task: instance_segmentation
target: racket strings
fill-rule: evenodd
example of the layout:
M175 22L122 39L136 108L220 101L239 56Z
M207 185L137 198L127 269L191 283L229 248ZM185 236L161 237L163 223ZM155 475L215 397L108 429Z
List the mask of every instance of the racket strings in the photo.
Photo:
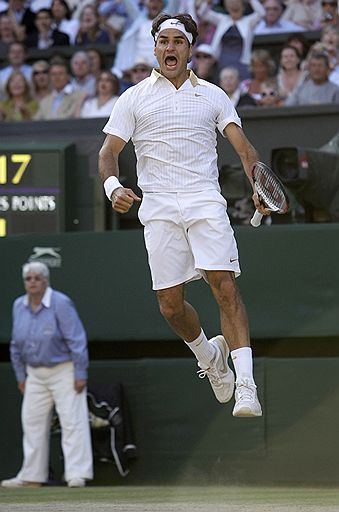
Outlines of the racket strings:
M287 203L285 195L281 188L280 183L276 180L275 176L269 173L263 168L261 167L256 177L256 172L254 175L257 190L260 196L266 205L270 208L276 210L282 210L287 207Z

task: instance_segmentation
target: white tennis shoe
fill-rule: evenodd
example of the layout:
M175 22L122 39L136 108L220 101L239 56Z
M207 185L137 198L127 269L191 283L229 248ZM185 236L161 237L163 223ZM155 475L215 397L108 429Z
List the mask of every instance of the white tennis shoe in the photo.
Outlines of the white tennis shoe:
M218 401L222 403L226 403L232 398L234 389L234 382L235 380L233 371L229 367L227 362L229 355L229 349L227 343L222 335L219 335L208 341L216 348L216 357L209 367L199 362L198 361L198 366L202 369L197 372L200 379L207 376L209 380L214 393Z
M81 488L86 486L86 482L85 479L81 478L72 478L74 479L70 479L67 483L68 487L73 488Z
M235 405L233 411L233 416L238 417L257 417L262 416L262 410L257 395L256 386L252 379L247 378L243 378L236 381L235 396Z
M16 477L13 478L4 480L1 481L1 487L8 488L18 488L22 487L29 488L35 488L40 487L43 485L39 482L35 482L25 481L20 479Z

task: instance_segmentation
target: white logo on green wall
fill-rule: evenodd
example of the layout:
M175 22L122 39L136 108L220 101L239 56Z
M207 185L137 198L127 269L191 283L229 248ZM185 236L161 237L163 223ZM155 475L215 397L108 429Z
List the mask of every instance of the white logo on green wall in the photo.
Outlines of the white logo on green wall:
M59 252L62 249L55 247L33 247L33 253L29 256L28 261L31 262L38 261L44 263L48 266L54 268L61 267L62 262L62 258Z

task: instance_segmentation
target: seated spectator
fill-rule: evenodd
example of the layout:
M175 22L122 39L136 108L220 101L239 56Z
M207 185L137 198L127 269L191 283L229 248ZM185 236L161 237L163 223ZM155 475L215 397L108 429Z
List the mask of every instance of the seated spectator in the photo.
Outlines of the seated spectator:
M137 0L128 0L128 19L130 26L124 32L117 46L117 51L114 63L114 68L123 72L132 68L134 64L135 56L139 56L145 58L153 67L157 67L158 63L154 55L154 41L151 32L152 23L158 14L164 10L164 0L145 0L143 9L140 10ZM175 14L178 10L179 4L178 0L168 0L166 7L166 14ZM127 0L123 0L123 1L127 8Z
M4 59L5 55L7 54L8 50L10 44L17 41L17 36L15 32L14 25L11 18L8 14L4 13L0 15L0 59Z
M34 117L37 120L43 120L60 119L73 118L79 110L79 104L83 103L84 94L73 90L73 89L70 83L70 77L67 64L59 59L51 62L49 74L50 76L51 86L52 92L40 102L39 110Z
M322 31L322 35L321 40L325 46L326 50L329 54L330 64L331 72L330 70L329 80L339 86L339 25L329 25L324 27Z
M130 87L138 83L149 76L150 76L153 66L143 57L137 57L134 61L133 68L129 69L122 73L117 69L113 67L111 70L113 74L119 77L120 83L120 94Z
M104 56L97 48L93 47L92 48L88 48L87 47L86 52L89 58L90 72L93 76L97 77L100 73L102 71L106 70L106 65Z
M277 79L279 91L279 96L284 102L304 80L306 75L305 71L301 70L300 66L301 62L301 58L297 50L294 46L287 45L283 47L280 56L280 64L277 75Z
M8 9L7 13L11 16L13 20L17 25L16 31L17 30L21 31L21 37L18 39L23 40L28 35L36 30L34 20L35 16L31 9L27 6L27 2L24 0L8 0Z
M339 21L338 4L337 0L322 0L321 4L322 6L322 12L320 22L321 29L322 28L328 25L339 25Z
M263 4L265 11L265 15L259 22L255 28L255 35L271 34L284 33L304 31L305 29L297 24L287 20L282 19L283 5L280 0L265 0Z
M119 79L109 71L102 71L97 78L97 82L96 97L85 100L81 108L80 115L81 118L109 117L112 111L113 107L119 96L120 86Z
M235 68L229 67L225 67L220 71L219 80L219 86L226 92L230 99L234 107L253 107L257 105L256 101L247 93L242 94L240 86L240 82L239 71Z
M79 28L79 21L76 19L72 19L71 12L70 8L66 0L53 0L51 5L51 9L53 20L53 27L61 32L66 33L69 37L70 44L75 44L75 38L78 32Z
M28 120L32 118L38 108L38 102L31 96L29 84L24 75L19 71L13 71L8 80L6 86L6 99L0 102L0 119L4 121L17 121Z
M267 50L263 49L259 49L252 52L250 67L252 78L241 82L241 87L242 93L248 93L253 99L257 100L261 99L261 84L274 76L276 67L274 62L270 54Z
M71 81L72 86L74 91L79 91L85 93L85 97L92 97L95 95L96 87L96 81L95 77L90 72L90 60L88 54L84 51L78 51L73 54L70 62L71 68L71 72L73 77Z
M329 25L322 30L321 40L313 44L310 49L305 63L305 68L308 69L309 61L311 56L315 53L324 53L328 56L330 69L329 80L339 86L339 27L335 26Z
M97 10L94 5L86 5L82 10L80 16L80 24L78 32L75 39L75 44L78 45L107 44L111 43L111 39L110 35L107 30L105 30L100 27L98 14Z
M255 27L265 13L263 6L259 0L250 0L250 5L253 10L251 14L245 14L245 8L243 0L224 0L224 7L228 14L226 14L212 10L207 2L203 3L198 11L199 16L211 23L217 26L212 40L211 45L215 53L219 55L218 64L218 70L229 66L236 67L239 71L241 79L249 78L250 74L249 66Z
M309 42L304 35L305 34L298 32L300 33L294 33L289 36L286 42L286 45L295 47L297 50L301 58L300 68L303 70L305 67L305 61L309 50L310 44Z
M33 95L36 100L40 101L50 93L49 67L49 63L44 60L38 60L33 64L32 69L32 77Z
M289 4L287 5L286 9L282 15L282 19L295 23L300 26L309 31L315 30L319 30L320 26L320 22L322 15L321 6L319 0L290 0Z
M279 93L278 84L276 78L271 78L261 84L260 89L260 97L257 101L258 106L263 107L278 107L282 105L282 102Z
M0 71L0 98L2 97L6 86L7 81L9 77L13 71L20 71L25 75L26 80L30 82L32 70L30 65L26 64L26 60L27 56L25 47L23 43L19 42L14 42L9 44L7 56L8 65Z
M213 83L217 83L217 58L211 45L203 43L193 48L192 67L193 71L198 77Z
M134 65L130 71L131 83L131 85L135 85L143 80L148 77L149 77L152 71L152 65L145 59L141 57L137 57L134 63Z
M29 34L26 40L26 46L29 48L33 48L46 49L51 47L60 46L65 46L69 45L69 36L53 27L53 21L52 14L50 10L45 8L39 10L36 14L35 22L37 30L33 33Z
M338 65L339 61L339 25L326 25L322 30L320 41L323 45L329 56L331 71Z
M285 106L311 105L328 104L332 103L339 104L339 87L329 81L330 68L327 54L323 53L312 53L309 59L308 67L309 75L307 79L303 82L285 102Z

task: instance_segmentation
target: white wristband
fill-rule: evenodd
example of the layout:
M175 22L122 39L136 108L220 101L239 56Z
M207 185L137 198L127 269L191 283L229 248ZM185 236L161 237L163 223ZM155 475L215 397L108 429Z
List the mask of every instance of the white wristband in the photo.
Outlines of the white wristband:
M111 197L114 190L122 186L117 177L115 176L111 176L107 178L104 183L104 188L106 195L110 201L112 200Z

